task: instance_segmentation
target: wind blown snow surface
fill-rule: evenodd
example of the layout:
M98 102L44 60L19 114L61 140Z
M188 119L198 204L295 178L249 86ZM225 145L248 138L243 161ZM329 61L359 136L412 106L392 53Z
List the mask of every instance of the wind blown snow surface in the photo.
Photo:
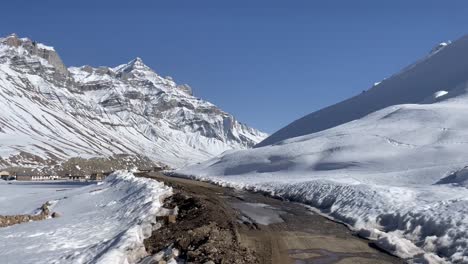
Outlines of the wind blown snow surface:
M274 134L258 147L250 150L230 151L208 161L181 169L175 173L234 187L262 191L310 205L325 215L347 224L361 235L375 240L378 246L412 262L451 263L468 263L468 138L468 68L464 66L468 61L468 38L466 37L441 49L401 72L387 79L367 92L346 101L311 114ZM435 70L444 68L447 75L441 76ZM447 85L431 79L441 77ZM413 103L402 105L410 96ZM457 53L461 54L458 60L452 60ZM406 96L397 96L405 93L410 94Z
M121 171L113 174L100 184L93 184L77 188L69 184L43 183L23 183L17 182L12 184L0 183L0 214L5 215L34 213L38 207L47 201L52 203L51 210L60 214L59 218L48 219L41 221L20 224L0 229L0 263L134 263L145 256L146 252L143 245L143 240L151 234L156 215L163 212L161 201L172 193L172 189L159 182L143 178L137 178L130 173Z

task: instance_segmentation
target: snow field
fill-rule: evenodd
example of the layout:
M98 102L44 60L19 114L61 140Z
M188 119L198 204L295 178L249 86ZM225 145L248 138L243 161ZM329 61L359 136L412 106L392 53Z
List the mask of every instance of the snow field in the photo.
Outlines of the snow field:
M14 204L16 200L19 208L16 212L28 212L48 200L54 202L51 211L58 212L61 216L57 218L16 225L0 229L0 256L3 263L133 263L147 255L143 245L143 240L150 235L152 230L158 226L155 222L155 216L164 213L161 202L172 193L172 189L156 181L143 178L137 178L128 172L119 171L108 177L104 182L70 189L66 186L49 187L17 184L13 185L15 192L21 192L12 200L4 199L0 201L0 215L14 212ZM0 194L11 192L12 185L0 184Z

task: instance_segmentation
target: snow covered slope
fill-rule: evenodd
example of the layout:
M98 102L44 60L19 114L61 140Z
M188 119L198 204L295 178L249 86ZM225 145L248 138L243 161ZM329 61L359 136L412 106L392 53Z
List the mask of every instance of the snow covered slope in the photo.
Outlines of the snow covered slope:
M122 153L146 155L152 159L176 166L206 159L227 150L251 147L266 137L266 135L237 121L232 115L224 112L212 104L192 96L190 87L186 85L178 85L169 77L161 77L143 63L140 57L114 68L104 67L94 68L89 66L66 68L53 48L32 41L26 38L19 38L15 35L0 39L0 158L0 166L33 164L38 160L45 160L45 163L77 156L87 157L96 156L105 156Z
M135 263L147 254L142 241L150 235L157 215L163 215L167 213L167 209L162 208L162 201L172 193L172 189L159 182L143 178L136 178L131 173L119 171L110 176L102 183L89 185L77 188L70 188L72 183L33 183L17 182L7 185L5 181L0 182L0 191L2 195L0 202L0 215L23 214L30 214L42 204L48 201L52 202L51 211L60 213L60 217L15 225L0 229L0 254L2 263L46 264L55 263Z
M374 87L365 93L333 106L321 110L293 123L260 144L264 146L248 150L232 151L198 165L193 165L178 171L178 173L237 187L261 190L311 205L327 215L348 224L362 235L376 240L379 246L404 258L420 261L424 259L435 263L447 261L455 263L468 263L468 179L467 175L468 153L468 36L449 45L445 45L427 57Z
M429 55L404 69L400 72L378 83L368 90L354 97L312 113L297 120L276 132L256 146L263 146L275 143L288 138L304 135L330 128L362 117L370 113L389 106L399 104L416 103L420 103L432 97L434 93L443 90L452 89L468 80L468 54L465 49L468 45L468 36L466 36L453 43L441 43L434 48Z

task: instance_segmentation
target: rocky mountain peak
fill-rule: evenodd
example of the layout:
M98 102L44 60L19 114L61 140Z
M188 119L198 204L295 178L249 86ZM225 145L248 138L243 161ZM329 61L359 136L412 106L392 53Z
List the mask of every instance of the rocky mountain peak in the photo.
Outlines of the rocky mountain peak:
M133 66L138 67L142 66L146 66L143 61L140 57L137 57L131 61L130 62Z
M21 41L15 33L13 33L11 34L2 40L2 43L12 47L18 47L20 46L22 42Z
M14 33L4 38L0 39L0 44L2 44L9 48L6 53L8 55L15 58L21 64L25 64L24 60L22 60L22 57L27 56L35 56L41 58L45 60L55 69L56 73L60 74L64 76L68 76L69 72L59 56L53 47L49 46L33 41L28 38L20 38Z
M104 66L98 67L86 66L65 68L54 49L27 39L13 35L0 39L0 105L7 110L0 113L0 158L0 166L19 164L43 164L53 160L58 161L82 155L93 157L110 156L117 154L143 155L154 161L159 161L172 166L179 166L203 160L228 150L251 147L267 136L263 133L237 121L233 116L223 111L214 105L191 95L191 88L187 85L179 85L171 78L159 76L138 57L125 64L112 68Z
M136 58L132 60L128 63L126 64L129 66L125 68L128 69L132 69L130 70L141 69L151 69L146 65L145 65L143 61L140 57L136 57Z
M152 71L152 69L144 63L142 59L140 57L136 57L136 58L132 60L125 64L120 65L114 68L114 71L119 74L119 73L123 74L132 72L136 70L143 71Z

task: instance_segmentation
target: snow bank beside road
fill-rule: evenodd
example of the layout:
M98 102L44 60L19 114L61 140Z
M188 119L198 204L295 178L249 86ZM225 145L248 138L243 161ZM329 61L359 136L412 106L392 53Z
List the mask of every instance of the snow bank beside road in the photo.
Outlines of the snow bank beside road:
M431 104L393 106L373 113L361 119L319 132L285 140L273 145L247 150L230 152L208 161L181 169L177 173L236 187L263 191L311 205L331 217L348 224L369 238L375 239L382 248L408 259L425 259L434 262L443 262L442 258L455 263L468 263L468 190L465 185L468 150L468 122L466 118L468 94L452 100Z
M468 117L468 35L448 45L442 43L427 56L364 92L353 97L300 118L275 133L252 149L225 153L208 161L179 170L178 173L231 186L264 191L311 205L327 215L348 224L365 236L376 240L379 246L404 258L418 261L468 263Z
M48 192L40 191L47 199L55 201L54 205L51 210L59 213L61 217L47 220L22 224L0 229L0 257L3 263L133 263L146 254L142 241L151 234L152 226L155 222L155 216L160 212L163 199L172 193L172 189L159 182L143 178L137 178L127 172L116 172L107 178L103 183L67 190L52 189ZM4 190L8 190L11 185L0 185L0 195ZM26 197L34 187L28 184L28 191L24 192ZM2 200L0 200L0 214L3 214L2 209Z
M270 195L310 205L321 214L346 224L362 236L374 240L379 247L400 257L416 263L444 263L448 262L459 263L468 263L468 220L466 216L468 209L468 190L456 188L451 186L403 187L353 183L349 183L347 179L340 181L336 180L327 180L322 178L299 181L294 176L287 173L263 173L255 175L208 176L200 171L186 170L179 172L197 179L216 183L225 186L269 193Z

